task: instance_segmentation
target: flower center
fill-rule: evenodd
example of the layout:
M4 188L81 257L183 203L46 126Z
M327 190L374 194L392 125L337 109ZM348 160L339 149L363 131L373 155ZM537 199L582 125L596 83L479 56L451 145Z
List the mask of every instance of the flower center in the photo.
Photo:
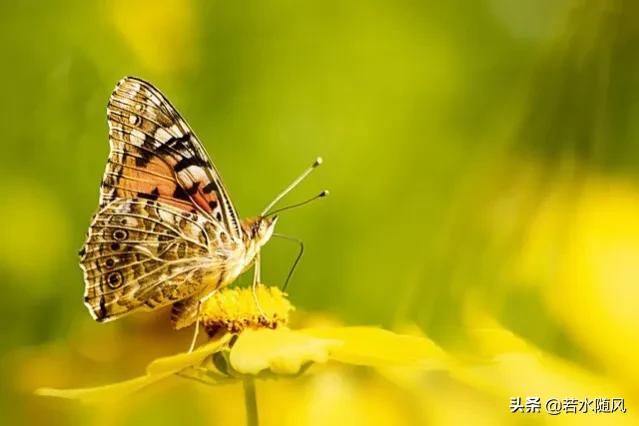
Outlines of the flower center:
M215 335L218 331L225 330L232 333L238 334L247 329L269 328L274 329L278 327L287 325L290 313L294 308L289 301L286 294L276 287L269 287L259 284L254 294L252 288L228 288L218 291L204 303L200 316L200 320L207 333L211 336Z

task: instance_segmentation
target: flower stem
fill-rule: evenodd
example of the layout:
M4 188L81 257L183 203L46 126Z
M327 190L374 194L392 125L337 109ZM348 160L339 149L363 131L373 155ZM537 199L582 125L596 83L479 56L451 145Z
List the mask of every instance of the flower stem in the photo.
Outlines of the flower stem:
M253 378L245 378L243 382L244 396L245 407L246 415L246 422L247 426L258 426L259 424L257 405L256 396L255 383Z

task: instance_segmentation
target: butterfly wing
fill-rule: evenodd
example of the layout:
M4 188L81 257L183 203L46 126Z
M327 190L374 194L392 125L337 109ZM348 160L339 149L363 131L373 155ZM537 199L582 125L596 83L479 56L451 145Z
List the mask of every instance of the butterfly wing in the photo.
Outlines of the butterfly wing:
M81 264L86 282L85 303L96 320L103 321L116 318L139 308L148 310L183 299L201 291L207 285L204 279L205 274L213 280L225 258L219 251L212 251L209 239L216 234L215 224L202 215L185 211L157 201L137 198L114 200L97 213L90 227L87 240L81 254Z
M160 92L149 83L133 77L126 77L118 83L109 101L107 111L111 151L101 189L100 207L118 198L143 198L160 201L188 211L199 212L222 224L234 238L241 238L241 230L237 213L225 189L220 176L199 140L176 110Z
M111 149L100 193L100 208L90 227L86 243L80 253L85 282L85 303L96 320L102 321L113 319L138 309L153 309L200 293L223 274L224 264L234 253L228 248L242 239L237 214L211 160L190 128L164 96L150 84L136 78L126 77L118 83L109 101L107 109Z

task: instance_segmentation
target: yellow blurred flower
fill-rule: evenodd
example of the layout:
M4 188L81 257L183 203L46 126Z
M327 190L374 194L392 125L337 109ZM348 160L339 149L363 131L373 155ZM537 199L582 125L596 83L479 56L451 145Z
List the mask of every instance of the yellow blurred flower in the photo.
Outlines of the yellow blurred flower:
M290 311L294 309L283 292L276 288L271 288L259 285L256 294L260 307L256 305L251 289L239 288L222 290L208 300L203 307L200 320L211 337L210 341L192 352L157 359L148 365L144 376L122 382L94 388L63 390L43 388L36 392L41 395L82 400L88 402L121 398L144 387L173 375L177 375L210 384L219 384L249 379L255 377L294 376L303 372L313 364L335 361L347 364L376 367L393 366L404 366L422 369L431 368L444 368L447 364L444 352L436 345L424 337L401 335L375 327L319 327L294 330L287 327Z
M558 270L558 288L548 302L556 314L585 349L603 363L605 368L635 387L639 384L639 365L636 361L639 354L639 310L636 303L639 298L639 222L639 192L636 186L630 183L606 178L590 178L572 201L575 208L569 229L570 237L565 245L563 258Z
M550 313L564 328L578 346L599 363L603 369L634 387L639 383L639 365L636 361L639 351L639 310L636 302L639 297L639 221L639 190L633 182L592 173L577 186L571 181L560 180L548 188L547 193L532 217L515 268L513 281L537 287Z
M487 415L491 420L485 424L521 424L522 416L529 420L530 413L511 413L506 404L514 397L536 397L545 402L554 399L562 400L573 398L592 401L602 397L623 397L627 412L610 413L603 417L587 404L575 417L565 411L556 417L549 415L544 406L540 412L552 419L552 424L573 425L604 424L609 425L627 425L638 424L637 414L636 393L632 388L597 371L593 371L573 361L565 359L544 350L505 327L483 308L481 302L469 299L465 310L469 341L459 359L467 359L449 370L452 378L476 391L483 410L489 409ZM440 396L438 391L436 395L429 395L436 404L463 398L455 395ZM450 411L440 409L438 413L442 418L441 424L467 423L469 421L451 421Z

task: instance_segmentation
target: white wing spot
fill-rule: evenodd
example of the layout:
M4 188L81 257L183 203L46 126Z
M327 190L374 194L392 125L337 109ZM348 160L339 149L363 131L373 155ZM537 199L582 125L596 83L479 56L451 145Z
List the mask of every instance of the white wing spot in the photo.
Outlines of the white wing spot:
M130 138L132 143L137 146L142 146L144 142L145 138L145 134L140 130L138 129L133 129L130 134Z
M137 125L138 124L140 120L139 116L135 115L136 114L133 114L129 115L129 123L133 125Z
M173 124L169 129L170 130L172 134L180 136L184 135L183 134L182 130L179 128L177 124Z
M193 180L198 181L205 181L209 178L203 168L194 166L190 166L192 167L187 168L188 171ZM219 185L218 181L216 184Z
M174 216L169 212L163 209L159 210L159 215L161 220L168 223L173 223L175 220Z
M169 140L170 140L172 136L162 127L159 127L156 131L154 138L161 143L165 143Z

